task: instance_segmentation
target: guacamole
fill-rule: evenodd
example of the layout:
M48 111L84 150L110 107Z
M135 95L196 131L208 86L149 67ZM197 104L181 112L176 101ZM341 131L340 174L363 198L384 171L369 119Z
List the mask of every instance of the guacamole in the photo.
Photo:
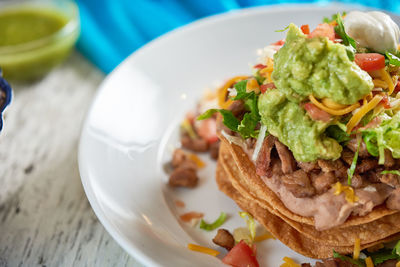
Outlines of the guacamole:
M350 60L345 46L331 41L326 37L319 37L309 38L301 32L299 28L293 24L290 24L285 44L274 56L274 70L272 74L272 78L277 88L283 92L290 101L299 102L305 100L311 94L320 99L325 98L329 98L335 102L342 104L353 104L359 100L373 89L373 83L371 78L368 73L360 69L354 62Z
M319 121L314 121L308 116L303 108L298 104L287 99L285 95L279 90L269 90L259 96L258 107L260 111L262 123L267 126L269 133L279 138L280 142L284 143L292 152L296 160L304 162L314 161L318 159L336 159L341 156L342 148L338 142L324 134L325 129L331 124Z

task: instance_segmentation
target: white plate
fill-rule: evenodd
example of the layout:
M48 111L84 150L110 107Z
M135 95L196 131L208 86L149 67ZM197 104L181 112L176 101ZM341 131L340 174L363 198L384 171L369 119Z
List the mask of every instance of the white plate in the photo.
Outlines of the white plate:
M144 264L158 266L218 266L223 265L218 258L190 251L186 247L189 242L219 249L210 242L215 232L207 233L179 222L178 216L187 211L203 211L206 220L213 221L223 210L231 216L224 226L231 230L244 224L237 214L239 210L234 202L218 191L214 179L215 164L208 160L208 156L202 156L208 163L206 169L200 172L201 181L195 190L172 190L166 186L167 178L161 166L171 158L171 147L178 145L177 132L178 123L201 95L205 88L234 75L250 73L249 65L256 61L256 50L283 38L284 34L275 32L293 22L298 25L309 24L313 29L324 16L353 8L336 4L335 6L279 6L248 9L207 18L174 31L152 42L129 57L104 81L93 103L83 128L79 152L79 166L83 184L89 200L97 216L106 229L125 250ZM290 250L278 241L268 240L258 244L258 259L262 266L279 266L284 256L289 256L301 262L307 262L306 258ZM173 204L177 198L186 202L186 208L180 209Z

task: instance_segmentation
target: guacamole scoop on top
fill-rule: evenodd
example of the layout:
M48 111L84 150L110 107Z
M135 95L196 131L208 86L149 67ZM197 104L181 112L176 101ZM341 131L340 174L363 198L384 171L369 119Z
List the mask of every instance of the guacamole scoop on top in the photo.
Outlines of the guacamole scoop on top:
M279 138L280 142L284 143L292 152L297 161L306 162L314 161L318 159L336 159L340 157L342 151L342 147L336 140L325 135L324 133L326 129L330 124L325 122L312 120L306 113L306 111L297 103L288 100L284 94L278 90L269 90L259 96L258 107L260 112L262 123L267 126L269 133Z
M369 93L373 88L373 83L371 78L368 73L360 69L354 62L350 60L345 46L331 41L326 37L318 37L308 38L295 24L290 24L286 39L286 43L274 56L274 69L272 74L272 78L277 88L285 94L290 101L299 102L305 100L311 94L320 99L325 98L329 98L337 103L346 105L353 104Z
M311 94L318 99L328 98L339 104L352 104L361 99L373 89L373 82L368 73L360 69L354 62L350 60L345 46L331 41L326 37L307 38L295 24L290 24L285 44L274 56L274 68L272 76L276 89L270 90L259 96L258 105L262 123L267 127L269 133L275 136L291 150L296 160L304 162L314 161L318 159L334 160L340 157L343 147L334 139L327 136L325 132L327 127L332 125L333 121L324 122L311 119L302 106Z

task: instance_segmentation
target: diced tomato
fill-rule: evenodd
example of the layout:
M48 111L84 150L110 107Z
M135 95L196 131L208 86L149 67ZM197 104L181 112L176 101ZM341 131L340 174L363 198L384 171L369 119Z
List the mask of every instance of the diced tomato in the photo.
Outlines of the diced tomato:
M261 93L265 93L268 89L275 89L276 87L274 83L269 83L265 84L262 84L260 87L260 89Z
M305 34L309 34L310 32L309 26L307 23L306 25L302 25L301 28L302 32Z
M328 37L330 40L334 41L335 39L335 33L334 28L333 26L326 23L322 23L324 24L319 24L309 35L310 38L318 36L324 37Z
M259 264L256 258L254 251L242 240L237 244L236 244L222 260L223 263L230 265L234 267L259 267Z
M210 144L215 142L218 141L217 133L216 120L212 118L211 118L199 122L197 129L197 132L200 137L206 140Z
M385 58L383 55L376 53L358 53L360 54L355 54L355 63L362 69L366 71L372 71L381 69L385 67Z
M261 69L265 68L267 66L262 64L258 64L254 66L254 68Z
M386 109L390 109L391 107L388 97L385 95L380 102L381 104L382 102L383 107Z
M398 93L400 90L400 81L398 81L395 87L394 92L394 93Z
M306 103L304 106L304 108L313 120L319 120L325 122L326 122L330 121L331 117L331 115L325 111L318 108L318 107L311 103Z
M274 43L271 44L274 45L281 46L285 44L285 40L283 39L278 41Z

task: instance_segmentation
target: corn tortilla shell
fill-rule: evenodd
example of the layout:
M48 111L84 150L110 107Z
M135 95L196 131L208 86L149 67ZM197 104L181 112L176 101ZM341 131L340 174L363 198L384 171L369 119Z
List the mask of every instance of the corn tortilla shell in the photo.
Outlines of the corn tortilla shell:
M259 208L270 213L284 221L287 224L305 237L320 245L340 247L348 246L352 247L356 238L360 238L362 244L378 243L382 240L400 232L400 212L392 214L380 216L375 216L375 221L368 218L361 223L362 216L356 220L359 224L352 223L351 225L335 227L327 230L321 231L316 230L314 226L310 224L304 223L303 217L297 215L291 217L286 215L291 213L267 186L263 182L255 173L254 166L252 162L251 163L255 177L250 177L256 181L252 183L251 179L247 179L247 173L239 170L241 162L245 164L249 160L246 154L239 148L243 152L238 156L242 157L239 162L235 159L231 152L236 152L229 143L223 141L221 144L218 164L218 168L223 170L227 179L237 194L253 203L256 203ZM254 188L249 186L261 186L265 190L265 194L272 194L272 204L265 199L259 198L260 193L254 195ZM372 212L381 215L382 206ZM295 219L301 217L299 221ZM280 209L284 209L282 213ZM276 203L280 205L273 205Z
M222 191L236 202L240 208L250 213L259 222L273 235L290 248L299 253L305 256L313 258L320 259L332 257L333 249L339 253L346 254L353 252L353 245L349 246L332 246L321 244L321 243L309 238L291 226L282 219L261 206L255 201L240 194L232 185L229 178L230 175L226 172L226 168L221 161L221 156L217 164L216 179L219 189ZM379 241L361 245L361 250L383 242L388 242L400 238L400 234L396 234Z
M262 180L256 173L254 164L248 157L241 147L234 144L230 144L228 140L220 134L221 146L222 148L230 151L223 154L231 154L233 160L236 164L237 168L242 175L237 176L238 181L243 187L246 192L250 192L260 203L263 206L269 206L284 216L294 221L304 224L314 226L314 219L311 217L305 217L294 213L287 208L279 198ZM371 222L388 215L399 213L398 211L388 209L383 205L376 207L366 216L351 216L338 228L345 228L350 226L354 226Z

